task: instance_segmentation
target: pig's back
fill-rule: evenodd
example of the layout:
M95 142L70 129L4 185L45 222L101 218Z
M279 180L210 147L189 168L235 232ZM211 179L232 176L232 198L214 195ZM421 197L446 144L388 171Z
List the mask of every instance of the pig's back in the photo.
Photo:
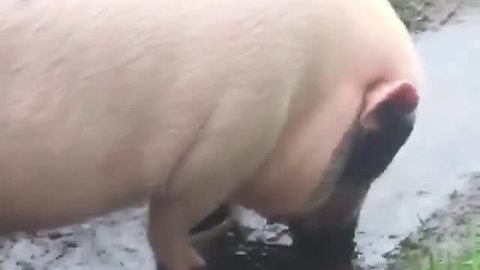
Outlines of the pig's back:
M195 1L180 2L176 1L29 1L8 1L0 2L0 170L0 230L35 228L66 223L105 212L147 198L156 189L162 189L172 170L195 141L199 132L220 106L223 117L215 126L226 130L233 126L259 126L260 121L270 118L275 124L275 129L254 131L273 138L279 131L283 117L278 111L286 112L289 94L295 87L306 53L287 55L277 53L299 46L300 42L276 43L282 40L280 29L253 31L262 20L248 20L251 10L245 5L242 19L233 17L219 9L208 15L202 9L210 10ZM224 148L215 152L216 158L228 160L234 150ZM251 154L262 156L268 147L256 147ZM255 117L242 117L248 111ZM233 13L236 8L224 6ZM226 5L230 1L217 1Z

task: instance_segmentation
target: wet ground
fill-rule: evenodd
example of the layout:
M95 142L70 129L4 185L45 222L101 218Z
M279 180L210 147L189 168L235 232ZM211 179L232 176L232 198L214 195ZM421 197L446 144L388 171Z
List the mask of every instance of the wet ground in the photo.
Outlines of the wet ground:
M418 33L440 27L450 22L457 15L457 11L467 2L472 0L390 0L403 22L404 22L411 32Z
M469 7L462 9L452 23L446 25L439 31L429 31L418 37L417 46L425 64L428 84L422 94L417 126L409 142L401 152L389 171L373 186L362 214L357 240L360 248L364 254L366 263L370 265L383 262L383 253L394 248L400 240L420 226L421 220L427 219L434 211L448 206L449 196L453 191L468 192L467 187L468 177L463 176L480 170L480 128L479 124L480 110L478 103L480 99L480 77L478 76L480 68L480 12L478 8Z
M369 268L384 268L387 262L384 255L393 253L407 236L414 240L419 228L431 227L443 234L460 236L462 228L456 221L475 214L471 209L480 201L476 184L480 181L474 172L480 172L480 17L480 8L472 7L476 0L459 9L457 5L430 8L426 13L438 25L443 25L439 31L430 30L416 37L416 44L425 63L428 84L421 94L422 101L418 117L418 124L409 142L401 152L386 174L373 186L364 207L355 239L361 253L358 263ZM19 234L0 240L0 270L73 269L77 270L94 269L104 270L117 269L154 269L152 254L148 247L144 231L145 215L144 208L116 212L107 217L93 220L85 224L72 226L34 236ZM214 269L244 270L331 269L351 269L355 267L347 262L323 268L285 247L267 246L252 242L240 244L238 239L231 235L226 238Z
M397 248L386 254L388 261L386 269L391 270L400 270L404 269L405 263L412 262L412 259L426 257L430 254L434 254L438 258L441 256L444 261L446 256L453 258L474 253L480 251L480 173L473 173L465 176L468 181L466 188L463 192L456 191L450 194L450 201L446 208L438 209L428 218L421 221L422 225L417 230L408 237L401 241Z

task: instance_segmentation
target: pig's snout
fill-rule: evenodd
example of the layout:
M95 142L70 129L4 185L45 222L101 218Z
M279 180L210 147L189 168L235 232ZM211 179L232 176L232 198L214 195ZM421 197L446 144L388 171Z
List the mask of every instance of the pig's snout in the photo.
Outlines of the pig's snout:
M290 231L293 238L292 250L300 257L324 265L336 265L336 264L348 262L355 257L355 244L354 240L356 225L356 221L352 221L352 223L339 226L332 225L320 226L314 229L307 226L302 226L302 224L294 223L290 224Z
M337 189L327 201L316 210L296 218L290 220L288 223L293 241L292 248L297 255L308 260L313 261L317 264L326 264L324 265L336 264L350 261L354 256L355 247L354 238L358 220L358 216L360 208L358 204L362 196L361 192L350 190L351 192L345 194L345 190ZM347 200L345 196L351 197Z

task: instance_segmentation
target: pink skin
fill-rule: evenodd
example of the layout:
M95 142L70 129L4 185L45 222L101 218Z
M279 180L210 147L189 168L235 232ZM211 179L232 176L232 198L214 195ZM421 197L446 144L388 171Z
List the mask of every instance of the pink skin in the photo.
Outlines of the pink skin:
M328 173L341 164L332 163L333 152L344 147L345 135L357 121L367 130L374 131L382 127L375 113L384 101L392 98L402 104L415 104L414 94L405 94L403 89L411 89L413 93L421 86L420 66L409 35L386 0L351 1L303 0L252 0L170 1L140 0L30 1L0 0L0 153L0 232L7 233L18 230L36 230L70 224L144 201L150 201L150 221L148 233L156 259L165 263L168 270L188 270L205 264L191 247L189 229L222 203L244 204L267 216L301 220L315 220L319 225L318 210L333 191L337 180ZM342 215L356 211L347 207Z
M280 186L268 187L259 186L259 183L269 183L264 180L253 180L249 190L252 194L245 192L249 197L239 201L244 205L257 211L266 217L288 220L297 217L301 217L303 213L311 211L322 204L328 197L328 190L332 188L329 184L338 181L333 177L323 176L324 179L332 178L330 183L326 181L323 188L319 188L314 185L318 185L313 174L310 185L306 183L300 184L299 179L306 181L306 176L288 174L280 169L290 163L287 159L287 163L278 166L276 170L269 170L270 173L274 173L275 180L284 179L286 183ZM377 119L377 112L380 106L387 102L392 103L395 108L406 117L410 114L414 112L418 101L416 90L411 84L404 82L394 82L396 83L378 85L376 90L369 92L365 100L364 109L359 112L358 124L369 132L374 132L383 128ZM361 202L348 202L348 200L344 203L352 204L353 209L346 209L337 215L353 216ZM348 143L352 138L347 137L337 144L339 149L348 150ZM285 203L281 203L282 200L287 200L292 209L286 210ZM293 153L287 153L276 157L292 157ZM304 170L289 170L290 173L304 173ZM298 208L291 202L298 198ZM312 190L317 190L320 194L312 194ZM259 171L262 177L262 169L268 168L268 164ZM304 138L298 142L304 143L307 138ZM336 164L336 166L341 166L341 164ZM295 196L293 200L290 196ZM307 208L303 207L305 205L309 206ZM294 182L290 179L296 179ZM307 134L315 134L311 132ZM324 193L327 197L323 196Z

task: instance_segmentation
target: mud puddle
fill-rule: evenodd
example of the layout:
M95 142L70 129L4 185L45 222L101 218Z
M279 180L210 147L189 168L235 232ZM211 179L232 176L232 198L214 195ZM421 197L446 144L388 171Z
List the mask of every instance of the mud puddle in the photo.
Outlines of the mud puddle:
M478 72L480 68L480 11L478 7L468 6L456 11L457 15L452 19L452 23L443 26L440 31L428 31L417 37L416 45L424 63L427 83L421 94L421 101L417 118L417 125L408 144L402 149L397 158L385 175L373 186L363 209L356 240L366 265L376 266L385 264L384 254L395 249L401 240L422 226L422 222L430 217L438 209L448 209L451 195L453 191L463 192L468 189L468 177L463 176L480 170L480 128L478 121L480 114L478 103L480 99L480 77Z
M425 258L429 256L435 256L437 260L443 260L443 263L447 263L446 259L450 258L450 261L473 252L480 252L480 179L480 172L464 176L469 179L467 187L463 192L455 191L450 194L451 201L445 209L440 209L436 211L427 219L422 222L422 226L415 232L401 242L396 249L386 254L388 261L386 269L390 270L405 269L405 263L412 263L412 259Z

